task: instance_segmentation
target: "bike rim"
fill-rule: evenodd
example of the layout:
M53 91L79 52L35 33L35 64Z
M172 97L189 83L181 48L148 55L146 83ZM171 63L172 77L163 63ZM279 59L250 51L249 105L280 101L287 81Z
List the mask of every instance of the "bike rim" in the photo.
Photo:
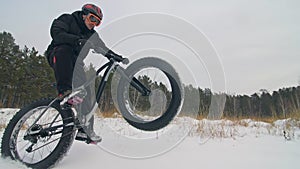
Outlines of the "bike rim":
M36 124L32 124L40 114L44 111L47 106L42 106L31 110L26 113L18 122L13 131L11 136L10 143L11 151L15 158L27 164L34 164L39 162L43 160L49 156L54 150L57 146L60 140L62 133L57 134L43 137L41 136L32 137L31 139L25 139L25 135L26 136L30 128L34 127L39 129L42 128L44 129L51 126L55 126L63 124L62 118L59 112L55 108L49 107L48 109L37 122ZM32 152L27 152L32 144ZM32 140L36 140L36 142L33 146L34 141ZM59 130L63 129L56 129Z
M170 81L166 74L158 68L154 67L146 67L142 68L135 72L132 78L134 77L140 81L146 87L151 90L150 96L144 96L132 86L128 84L125 85L125 89L123 94L123 98L125 101L125 106L127 110L131 115L130 119L134 118L134 121L138 122L142 122L146 123L157 119L161 117L165 113L169 106L172 98L172 89Z

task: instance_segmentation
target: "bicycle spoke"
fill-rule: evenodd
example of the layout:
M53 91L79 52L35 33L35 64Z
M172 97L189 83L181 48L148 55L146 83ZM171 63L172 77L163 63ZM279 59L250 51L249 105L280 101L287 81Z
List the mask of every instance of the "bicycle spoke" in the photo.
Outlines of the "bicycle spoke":
M24 145L21 149L21 150L28 146L30 143L29 141L28 143Z
M58 138L57 138L39 147L32 150L32 152L40 149L41 148L42 148L58 140L62 138L62 137ZM73 133L73 132L76 130L72 131L64 135L63 137L65 137Z

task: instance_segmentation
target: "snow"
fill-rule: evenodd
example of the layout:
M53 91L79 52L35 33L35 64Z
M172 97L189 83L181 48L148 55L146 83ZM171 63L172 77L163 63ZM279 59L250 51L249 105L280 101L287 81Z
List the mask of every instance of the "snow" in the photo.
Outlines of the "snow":
M139 160L122 158L109 154L100 149L96 146L87 146L83 144L77 143L74 144L69 154L56 168L59 169L73 168L75 169L85 167L92 169L101 168L119 169L120 168L141 168L145 169L162 168L174 168L178 169L185 168L191 169L204 168L221 168L225 169L240 168L246 169L261 168L268 169L299 168L298 162L300 155L299 141L291 141L287 142L281 138L272 136L266 136L261 138L249 137L245 137L237 140L227 139L220 139L211 140L203 145L199 145L197 137L190 137L184 140L179 146L164 154L153 158ZM82 157L86 157L83 160Z
M96 169L100 168L113 169L125 168L136 169L146 169L161 168L180 169L184 168L193 169L203 168L210 169L237 169L241 168L246 169L260 168L267 169L298 169L300 156L300 122L291 119L279 120L271 124L247 119L236 122L228 120L217 120L213 121L205 119L200 121L189 118L180 117L175 119L167 128L156 132L142 132L131 127L121 118L113 118L97 119L95 123L104 141L97 145L88 145L81 142L75 141L67 155L64 159L53 168L58 169L76 169L83 168ZM0 168L7 169L26 168L20 163L6 159L0 158ZM11 109L0 109L0 125L9 121L15 111ZM291 140L284 139L282 129L288 130ZM1 138L4 130L0 130L0 136Z

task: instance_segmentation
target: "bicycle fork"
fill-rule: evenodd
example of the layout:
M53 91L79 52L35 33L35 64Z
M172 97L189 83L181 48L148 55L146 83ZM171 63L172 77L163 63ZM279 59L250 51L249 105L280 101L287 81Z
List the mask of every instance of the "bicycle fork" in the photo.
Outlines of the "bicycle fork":
M124 68L120 67L117 70L117 72L121 74L130 84L132 86L138 91L143 95L141 96L149 96L151 92L151 90L149 89L144 85L137 79L134 77L132 77L132 79L129 77L128 76L125 72Z

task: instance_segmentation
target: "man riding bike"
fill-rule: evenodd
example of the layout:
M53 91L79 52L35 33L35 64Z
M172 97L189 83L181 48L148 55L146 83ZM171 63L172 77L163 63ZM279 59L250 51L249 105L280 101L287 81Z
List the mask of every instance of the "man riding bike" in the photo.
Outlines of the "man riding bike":
M113 57L122 59L122 56L119 55L110 50L100 38L94 28L100 25L103 18L102 10L98 6L91 4L85 4L80 11L76 11L71 14L63 14L53 21L50 31L52 39L51 43L48 47L46 54L49 63L54 70L57 86L58 96L62 99L70 94L72 89L72 81L75 64L79 54L84 57L88 54L88 50L92 49L96 52L101 54L109 58ZM75 139L85 141L88 143L93 142L97 143L101 141L101 137L95 134L93 127L94 119L93 117L89 119L88 125L81 128L78 131ZM77 98L73 98L68 100L67 104L71 105L86 101L86 99ZM81 112L85 116L92 108L92 104L82 104L84 105L88 105L88 108L83 109L88 112Z

